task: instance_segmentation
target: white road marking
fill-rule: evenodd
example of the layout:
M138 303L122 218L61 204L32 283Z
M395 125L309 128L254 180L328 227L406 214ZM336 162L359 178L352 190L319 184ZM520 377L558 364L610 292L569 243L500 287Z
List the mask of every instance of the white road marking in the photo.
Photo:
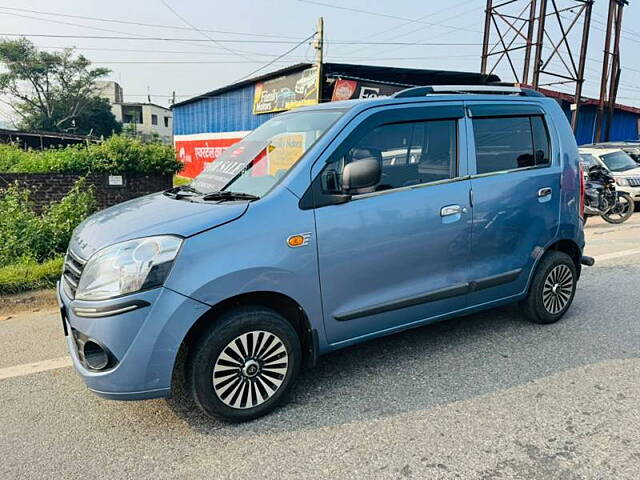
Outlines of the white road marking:
M633 249L629 249L611 253L595 256L596 264L597 266L597 262L633 255L640 254L640 248Z
M0 369L0 380L11 378L18 377L40 372L67 367L71 366L72 364L71 358L67 356L59 358L46 360L25 364L8 367Z

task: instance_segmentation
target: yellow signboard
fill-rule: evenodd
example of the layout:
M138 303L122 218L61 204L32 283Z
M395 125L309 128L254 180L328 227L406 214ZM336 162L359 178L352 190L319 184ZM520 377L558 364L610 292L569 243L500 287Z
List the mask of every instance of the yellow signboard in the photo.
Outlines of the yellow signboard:
M318 72L317 67L312 67L302 71L263 82L256 83L254 91L253 113L257 114L277 112L318 103Z
M269 175L277 176L279 171L287 172L297 161L301 157L305 150L305 132L300 133L290 133L279 135L272 140L267 150L268 170Z

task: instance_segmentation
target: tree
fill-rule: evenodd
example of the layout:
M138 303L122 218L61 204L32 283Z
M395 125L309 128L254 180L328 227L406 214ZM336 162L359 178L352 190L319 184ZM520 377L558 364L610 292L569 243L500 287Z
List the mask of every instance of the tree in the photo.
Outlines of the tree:
M63 130L47 126L51 123L39 112L34 112L20 122L20 127L27 130L65 131L71 133L96 136L101 137L108 137L122 132L122 124L117 121L111 110L111 106L106 98L96 97L91 97L85 108L71 120L70 127ZM64 105L54 108L54 112L64 112Z
M105 123L107 131L100 132L108 135L118 127L112 126L116 118L110 119L108 104L97 97L98 88L95 81L111 72L105 68L91 68L91 62L82 55L75 55L73 49L66 49L61 52L40 51L29 41L23 38L18 40L8 40L0 41L0 61L5 67L5 72L0 73L0 92L11 96L10 106L19 117L20 127L40 130L79 133L89 133L93 119L91 112Z

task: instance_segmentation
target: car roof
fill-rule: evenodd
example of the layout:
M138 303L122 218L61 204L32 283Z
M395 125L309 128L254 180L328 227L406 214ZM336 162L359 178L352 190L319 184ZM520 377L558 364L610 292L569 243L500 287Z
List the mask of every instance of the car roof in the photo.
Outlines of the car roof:
M588 146L590 147L579 147L579 153L586 153L593 154L597 156L623 151L621 148L613 148L609 147L609 148L598 146L600 147L594 147Z
M318 110L329 109L362 110L378 106L403 104L410 103L427 103L449 101L457 101L461 102L470 100L477 101L513 102L526 103L544 103L555 100L545 97L532 97L498 94L487 94L465 93L456 94L446 93L434 93L429 95L410 97L383 97L337 101L322 103L316 105L304 107L296 110Z

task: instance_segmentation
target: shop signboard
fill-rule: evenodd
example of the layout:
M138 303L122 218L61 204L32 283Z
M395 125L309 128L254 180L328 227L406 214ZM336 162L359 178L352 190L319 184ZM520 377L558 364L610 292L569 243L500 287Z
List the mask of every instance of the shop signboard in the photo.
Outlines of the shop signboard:
M391 85L380 83L342 79L336 79L332 96L331 101L339 101L344 100L383 97L389 96L408 87L399 85Z
M291 74L257 83L256 82L254 91L253 114L259 114L270 113L283 111L303 106L318 104L318 74L317 67L313 67Z

